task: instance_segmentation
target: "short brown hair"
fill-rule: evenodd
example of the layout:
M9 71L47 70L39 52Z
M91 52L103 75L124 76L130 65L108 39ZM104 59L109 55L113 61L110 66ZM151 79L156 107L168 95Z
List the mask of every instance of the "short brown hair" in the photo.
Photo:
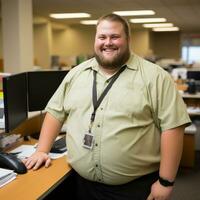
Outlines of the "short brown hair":
M111 13L109 14L104 15L98 19L97 26L99 25L101 21L105 20L117 22L121 23L123 25L124 31L127 37L127 39L130 38L130 27L128 22L127 21L127 20L120 16L116 14Z

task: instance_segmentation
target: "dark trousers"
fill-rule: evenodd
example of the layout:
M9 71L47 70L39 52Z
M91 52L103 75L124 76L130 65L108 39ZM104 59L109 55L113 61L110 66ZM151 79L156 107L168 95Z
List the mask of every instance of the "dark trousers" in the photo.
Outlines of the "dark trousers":
M147 175L141 177L128 183L121 185L108 185L100 183L89 181L85 179L80 176L75 172L75 177L76 199L79 200L132 200L146 200L149 194L150 194L151 186L158 178L158 172L154 172Z

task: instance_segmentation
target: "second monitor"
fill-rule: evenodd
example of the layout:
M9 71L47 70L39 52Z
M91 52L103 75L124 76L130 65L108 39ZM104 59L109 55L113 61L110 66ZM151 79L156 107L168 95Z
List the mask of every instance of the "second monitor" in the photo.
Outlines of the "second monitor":
M49 100L52 96L68 72L69 71L33 71L27 73L28 89L28 110L31 111L39 111L44 110Z
M27 119L27 84L26 73L20 73L18 74L11 75L9 76L3 77L3 83L4 103L5 125L5 132L9 132L16 128L24 121Z

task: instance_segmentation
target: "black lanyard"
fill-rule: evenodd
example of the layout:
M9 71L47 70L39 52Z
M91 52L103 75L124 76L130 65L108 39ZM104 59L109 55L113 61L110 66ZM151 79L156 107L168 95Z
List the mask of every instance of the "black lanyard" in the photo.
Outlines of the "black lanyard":
M93 107L94 109L91 115L91 121L90 125L89 132L91 132L91 126L95 119L95 117L96 111L99 106L106 95L112 86L113 84L122 72L125 70L126 66L126 65L122 67L121 67L119 71L112 77L109 83L100 96L98 100L97 98L97 94L96 79L96 75L97 73L94 69L93 74L93 78L94 76L93 83L93 88L92 93Z

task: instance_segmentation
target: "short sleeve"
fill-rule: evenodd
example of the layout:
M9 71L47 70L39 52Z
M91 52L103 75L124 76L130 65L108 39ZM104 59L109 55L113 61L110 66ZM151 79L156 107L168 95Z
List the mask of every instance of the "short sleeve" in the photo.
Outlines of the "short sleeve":
M65 121L67 113L65 112L64 107L64 101L67 91L68 86L69 88L69 77L67 74L66 76L58 88L49 101L45 109L45 110L61 122L61 123Z
M159 70L159 73L152 87L154 87L154 93L155 93L154 97L154 101L156 105L156 111L161 131L166 131L164 130L175 128L182 125L186 125L191 123L191 121L187 112L186 106L180 94L176 88L175 84L173 80L169 74L163 70Z

